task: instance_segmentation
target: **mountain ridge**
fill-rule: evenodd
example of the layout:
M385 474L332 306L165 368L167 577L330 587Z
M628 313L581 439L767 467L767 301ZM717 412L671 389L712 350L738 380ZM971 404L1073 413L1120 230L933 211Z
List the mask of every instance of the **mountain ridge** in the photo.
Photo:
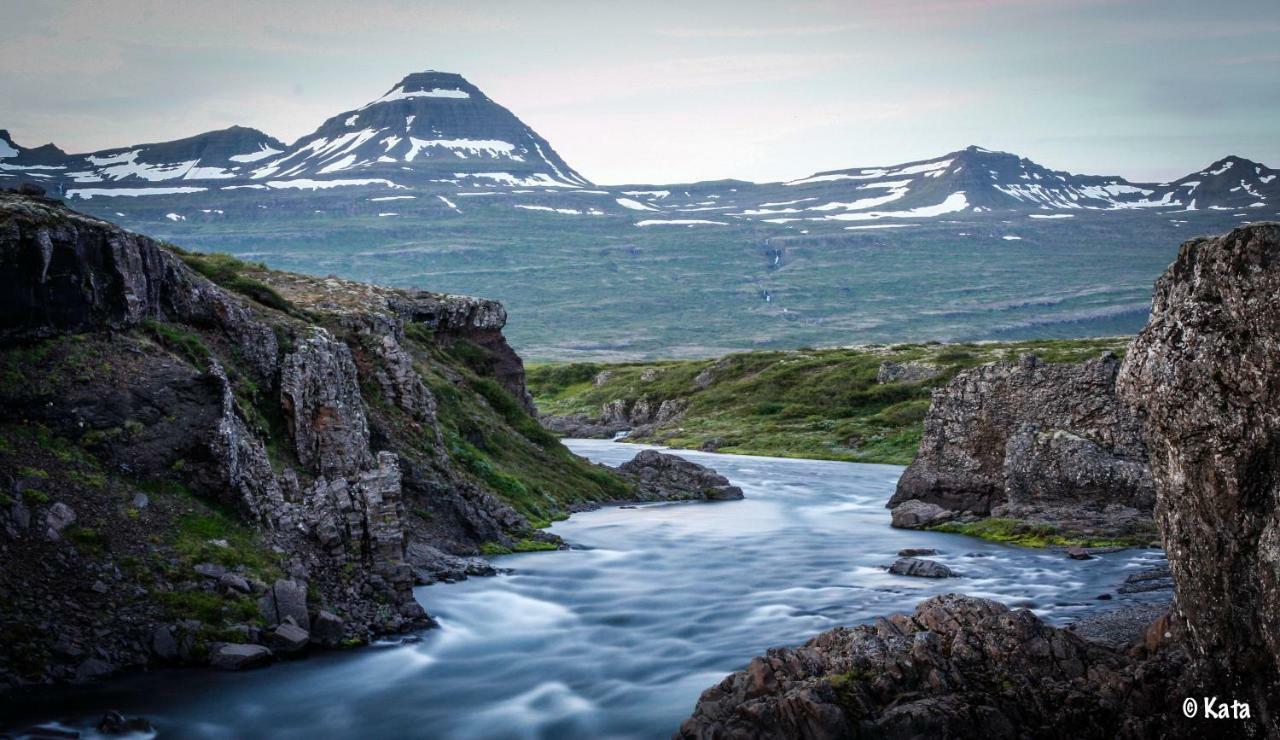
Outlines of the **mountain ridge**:
M1118 175L1091 175L1047 168L1019 155L972 145L943 155L891 165L824 170L793 180L761 183L728 179L669 184L595 186L569 165L544 138L460 74L429 70L410 74L362 107L332 115L311 132L288 144L259 130L235 125L179 139L68 155L52 143L31 149L19 146L7 131L0 131L0 185L31 181L70 199L119 196L196 195L207 202L214 191L279 189L309 191L333 189L496 191L501 188L593 189L626 197L581 211L561 204L529 204L525 211L546 208L561 215L598 215L662 209L725 211L725 215L777 226L799 221L829 222L927 218L964 211L1099 210L1139 209L1230 210L1264 207L1280 200L1276 170L1233 153L1177 179L1160 183L1132 181ZM695 202L695 191L741 193L730 209L722 203ZM675 190L686 191L685 209L677 209L674 199L658 204ZM685 225L717 225L713 219L673 219ZM802 194L794 199L773 197L789 191Z
M1168 261L1169 246L1194 235L1280 217L1280 179L1274 169L1234 155L1165 183L1135 183L1113 175L1080 175L1044 167L1028 158L975 146L908 163L837 169L774 184L729 180L674 184L590 185L520 120L458 75L430 73L406 77L363 106L328 118L315 132L286 147L247 129L222 134L242 146L212 158L178 147L162 161L142 148L120 148L89 156L135 158L96 165L48 146L35 149L0 144L0 189L32 181L83 211L158 238L234 254L292 271L492 296L521 312L510 336L521 350L537 360L699 357L745 349L858 343L1124 334L1138 330L1149 309L1150 283Z

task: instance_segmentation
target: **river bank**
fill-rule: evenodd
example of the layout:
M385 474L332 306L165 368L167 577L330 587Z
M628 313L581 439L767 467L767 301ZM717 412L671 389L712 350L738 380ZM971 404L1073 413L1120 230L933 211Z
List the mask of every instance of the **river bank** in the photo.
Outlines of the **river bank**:
M666 737L687 716L700 691L770 645L796 644L834 625L864 623L879 615L907 611L929 596L956 590L1030 608L1059 626L1091 614L1161 602L1161 592L1120 593L1126 578L1162 563L1161 551L1144 549L1107 553L1088 561L1069 561L1060 550L1031 550L949 534L892 530L884 504L901 472L901 467L681 452L693 460L717 469L746 492L744 501L651 504L578 513L550 529L572 545L567 551L510 555L493 559L510 574L417 588L416 597L441 627L409 636L411 643L386 642L351 652L319 655L244 674L197 672L136 674L102 687L77 690L25 705L22 720L58 719L82 730L109 709L150 718L164 737L336 737L348 734L401 735L426 727L439 737ZM892 575L884 570L906 546L939 549L936 559L959 572L960 579L922 579ZM595 440L569 440L570 449L600 463L619 464L641 447Z

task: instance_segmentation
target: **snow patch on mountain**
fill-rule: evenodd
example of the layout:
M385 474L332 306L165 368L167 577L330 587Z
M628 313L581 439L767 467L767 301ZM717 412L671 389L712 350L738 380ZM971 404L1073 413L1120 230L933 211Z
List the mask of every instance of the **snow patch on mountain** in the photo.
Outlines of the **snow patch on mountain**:
M667 220L649 219L636 222L634 226L641 227L645 227L659 225L683 225L687 226L704 225L728 225L727 222L695 219L679 219Z
M473 172L471 173L454 173L455 177L460 179L471 178L479 178L511 186L559 188L576 188L576 185L559 181L552 178L544 173L535 173L527 177L521 178L506 172Z
M304 189L311 190L370 185L379 185L391 188L399 188L403 187L388 180L379 178L319 180L303 178L288 180L273 180L266 183L271 189Z
M469 93L462 90L437 88L429 90L406 92L402 87L398 86L386 94L362 107L360 112L377 104L417 98L467 99L471 97Z
M455 155L463 158L467 156L464 152L477 156L483 154L492 158L499 158L504 157L517 161L523 161L523 157L514 153L515 145L509 142L499 140L445 139L426 140L410 137L410 148L403 160L410 163L424 150L435 147L449 150Z
M641 211L658 211L659 209L645 204L630 198L620 197L615 199L617 203L627 209Z
M87 200L97 196L110 197L123 196L132 197L154 195L186 194L207 191L205 187L157 187L153 188L95 188L73 189L67 191L66 197L70 199L79 198Z
M537 211L550 212L569 215L582 215L583 211L567 208L560 208L537 205L515 204L515 208L533 211Z
M934 205L919 207L902 211L879 211L837 214L825 217L831 220L872 220L884 218L925 218L964 210L969 204L963 191L950 194L943 202Z
M241 163L252 163L271 156L282 153L282 151L266 145L262 143L258 151L228 156L229 161Z

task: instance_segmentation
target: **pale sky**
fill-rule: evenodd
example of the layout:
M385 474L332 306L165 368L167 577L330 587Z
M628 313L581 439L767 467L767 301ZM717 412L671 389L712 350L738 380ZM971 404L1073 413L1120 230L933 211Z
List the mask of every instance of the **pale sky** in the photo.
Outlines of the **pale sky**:
M52 141L71 153L172 139L237 124L251 126L291 143L332 115L364 105L411 72L432 69L459 72L546 137L569 163L597 183L664 183L725 178L769 181L799 177L816 171L923 159L972 144L1021 154L1052 168L1146 180L1176 178L1231 153L1280 167L1280 2L1273 0L878 0L563 2L452 0L448 2L271 2L168 0L0 1L0 124L24 147Z

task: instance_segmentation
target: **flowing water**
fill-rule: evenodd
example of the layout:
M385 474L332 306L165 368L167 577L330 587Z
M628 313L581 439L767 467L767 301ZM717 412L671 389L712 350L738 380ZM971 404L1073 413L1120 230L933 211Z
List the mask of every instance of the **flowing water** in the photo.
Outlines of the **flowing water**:
M102 688L65 693L38 712L81 728L111 707L152 719L162 736L216 738L425 737L437 738L666 738L690 712L700 692L771 646L796 644L827 628L912 609L921 599L944 592L962 592L1032 609L1059 624L1099 607L1126 575L1163 559L1157 550L1129 550L1079 562L1057 553L1004 546L957 535L891 529L884 505L903 469L893 466L679 452L689 459L715 468L745 490L745 501L612 507L576 515L552 527L573 549L496 558L511 574L419 588L416 597L441 623L414 644L385 643L348 653L323 654L243 674L175 670L129 677ZM930 547L963 578L940 580L892 576L882 570L903 547ZM616 465L632 457L642 446L594 440L571 440L571 449L594 460Z

